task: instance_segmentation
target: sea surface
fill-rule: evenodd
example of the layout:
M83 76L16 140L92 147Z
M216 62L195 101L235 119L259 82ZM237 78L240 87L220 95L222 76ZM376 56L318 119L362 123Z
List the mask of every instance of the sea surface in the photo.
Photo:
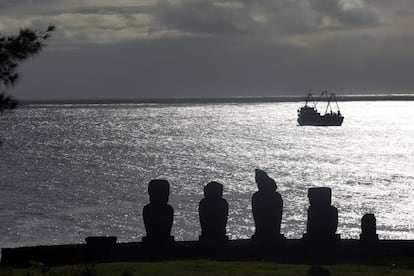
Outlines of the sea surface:
M255 232L251 208L251 196L257 189L254 179L254 168L264 169L276 181L284 202L282 233L289 238L300 238L306 230L308 201L307 190L311 187L326 186L332 188L332 203L339 211L338 233L344 238L358 238L360 233L360 219L366 213L374 213L377 219L377 228L380 239L414 239L414 101L361 101L338 103L345 118L342 127L297 127L297 110L303 103L184 104L29 105L0 117L0 135L2 142L0 155L0 248L46 244L83 243L86 236L99 235L116 235L120 241L140 241L145 234L141 210L148 203L147 184L153 178L164 178L171 182L170 203L175 210L172 233L176 240L197 240L200 233L197 205L203 196L203 187L211 180L224 183L224 196L229 204L229 217L227 231L230 239L248 238Z

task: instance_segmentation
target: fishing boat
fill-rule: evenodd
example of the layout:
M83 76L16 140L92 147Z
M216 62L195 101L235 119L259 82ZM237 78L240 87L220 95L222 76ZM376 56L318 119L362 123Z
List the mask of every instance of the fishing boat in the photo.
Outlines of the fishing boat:
M315 101L311 93L308 93L306 100L305 105L298 110L298 122L300 126L304 126L308 125L313 126L341 126L343 122L344 118L341 113L334 93L331 93L328 97L328 92L323 90L318 100L319 101ZM322 115L317 109L317 104L322 101L327 102L324 115ZM333 111L332 106L332 102L336 102L336 112Z

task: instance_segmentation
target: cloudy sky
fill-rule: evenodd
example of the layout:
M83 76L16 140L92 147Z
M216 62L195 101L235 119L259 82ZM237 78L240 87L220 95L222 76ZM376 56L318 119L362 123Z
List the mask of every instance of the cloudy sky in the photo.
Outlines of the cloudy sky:
M56 25L57 29L46 50L36 57L23 65L21 82L10 92L21 99L89 99L185 97L304 95L311 87L313 91L327 90L341 94L364 93L414 93L414 1L408 0L178 0L0 0L0 33L12 33L23 27L43 28L49 23Z

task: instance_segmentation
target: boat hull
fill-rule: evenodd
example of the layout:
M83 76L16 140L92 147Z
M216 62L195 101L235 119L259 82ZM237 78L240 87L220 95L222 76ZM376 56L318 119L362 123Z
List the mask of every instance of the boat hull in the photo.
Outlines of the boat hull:
M329 114L324 115L322 116L318 114L313 115L315 116L299 116L298 118L298 122L300 126L308 126L306 125L313 126L341 126L343 122L344 118L345 117L339 116L333 116Z

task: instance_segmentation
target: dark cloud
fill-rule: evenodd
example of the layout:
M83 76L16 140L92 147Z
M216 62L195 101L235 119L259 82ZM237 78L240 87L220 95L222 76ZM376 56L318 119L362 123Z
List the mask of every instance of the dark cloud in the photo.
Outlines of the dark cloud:
M309 0L313 9L319 13L321 17L326 16L330 17L332 20L336 21L342 25L342 27L357 26L364 27L368 26L372 26L380 24L380 19L374 7L368 4L362 0Z
M323 42L311 48L280 46L276 47L256 45L248 48L235 48L232 40L224 41L213 40L209 37L171 39L101 46L90 46L68 51L63 55L55 51L47 51L39 58L27 64L23 72L23 79L14 92L20 98L41 98L48 99L71 98L139 98L213 96L245 96L302 94L310 88L317 90L326 89L343 93L386 92L410 92L414 84L411 74L414 63L414 55L409 53L409 49L414 46L414 40L396 41L380 41L376 39L367 39L356 41L353 37L346 40ZM389 47L402 42L405 44L396 49L401 55L387 51Z
M312 11L308 9L306 1L297 0L291 1L284 1L280 0L276 1L271 1L261 0L253 1L243 0L242 3L244 3L246 16L250 16L255 25L254 31L264 32L270 34L278 34L282 35L289 34L300 34L310 32L315 30L315 18ZM260 21L260 16L261 16L266 20ZM258 15L259 20L255 19Z
M116 14L125 15L129 14L140 13L149 13L153 12L153 7L133 6L128 6L124 7L121 6L117 7L93 7L73 8L61 10L62 13L66 13L87 14L101 15Z
M378 25L381 21L377 12L373 5L361 0L293 0L289 1L281 0L258 0L254 1L246 0L223 1L215 0L183 0L178 2L168 1L159 1L155 4L146 4L140 3L134 6L126 5L100 5L96 4L84 6L64 5L62 0L62 8L57 10L56 5L60 1L54 1L54 8L49 10L43 5L42 13L45 18L66 14L74 14L73 21L79 20L74 15L81 14L94 16L117 15L126 17L133 14L143 14L152 16L154 20L147 27L150 32L162 30L173 31L203 35L226 35L235 36L249 34L259 36L263 39L267 36L280 36L310 33L328 29L351 29ZM32 7L51 2L51 0L36 1L37 5L26 5ZM22 7L27 1L19 0L13 5ZM69 21L67 20L62 26L63 30ZM85 24L90 24L90 21L86 20ZM56 24L63 23L57 20ZM132 19L130 25L134 24Z
M153 5L124 6L120 5L90 6L66 6L51 17L52 10L45 10L49 17L36 17L27 19L33 26L51 18L58 23L58 29L49 48L24 66L21 82L13 93L22 99L33 98L53 99L72 98L133 98L213 96L242 96L302 94L310 88L331 90L345 93L382 92L401 92L412 91L414 84L411 74L414 63L414 37L411 26L413 5L409 3L395 7L385 0L310 0L272 1L262 0L250 1L200 0L183 1L161 1ZM394 16L402 11L407 11L403 20Z
M178 4L173 4L167 1L159 3L154 10L154 15L159 19L161 23L169 27L191 32L205 34L226 34L230 35L262 33L302 33L311 29L309 25L309 16L303 9L303 4L299 1L225 1L197 1L183 1Z
M30 7L32 7L38 5L47 4L52 3L57 1L55 0L7 0L0 0L0 13L3 12L7 12L7 9L14 8L23 7L25 10L30 11Z
M318 32L322 29L351 29L381 25L381 18L374 6L362 0L295 0L291 1L277 0L272 1L262 0L251 1L247 0L231 1L193 0L191 1L181 1L177 4L162 0L154 9L153 15L164 25L170 28L197 33L237 35L242 34L292 35L313 32Z
M178 4L173 4L167 1L160 1L154 10L154 14L162 24L176 29L198 33L216 34L223 33L233 34L241 31L234 23L238 15L237 12L229 8L225 8L213 5L212 1L197 1L184 1Z
M0 9L5 9L10 7L14 7L16 6L29 4L30 1L26 0L16 0L12 1L6 0L0 0Z

